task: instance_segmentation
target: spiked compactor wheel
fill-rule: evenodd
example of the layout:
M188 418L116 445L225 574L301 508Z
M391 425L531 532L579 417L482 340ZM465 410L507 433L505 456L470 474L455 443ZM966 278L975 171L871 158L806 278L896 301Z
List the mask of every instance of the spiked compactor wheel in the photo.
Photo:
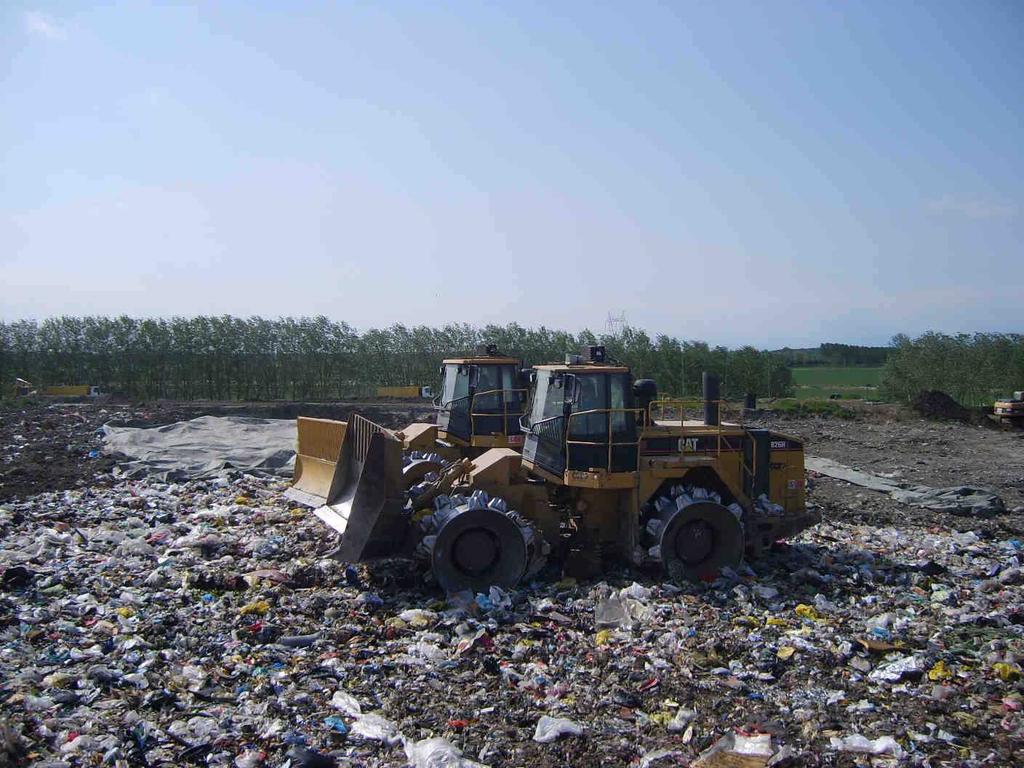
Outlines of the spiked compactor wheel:
M427 475L437 475L445 468L445 461L436 454L425 454L415 451L404 451L403 456L403 466L402 473L405 490L407 491L417 484L423 481Z
M658 514L659 525L655 536L664 570L671 576L695 580L714 579L723 567L737 567L742 560L744 549L744 534L742 524L726 506L712 501L696 501L678 509L674 504L665 504L663 511Z
M466 503L441 508L430 519L431 532L424 540L433 573L439 584L447 591L469 590L486 592L491 585L511 589L530 571L537 558L539 537L533 525L515 513L507 510L507 506L501 499L491 499L483 502L472 498Z

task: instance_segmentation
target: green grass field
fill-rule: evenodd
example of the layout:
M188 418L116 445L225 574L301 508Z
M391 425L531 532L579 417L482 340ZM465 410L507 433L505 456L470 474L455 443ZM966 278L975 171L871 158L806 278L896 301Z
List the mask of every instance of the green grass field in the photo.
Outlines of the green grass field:
M838 394L845 399L877 399L884 369L880 367L843 367L815 366L793 368L794 393L798 399L828 399L831 394Z

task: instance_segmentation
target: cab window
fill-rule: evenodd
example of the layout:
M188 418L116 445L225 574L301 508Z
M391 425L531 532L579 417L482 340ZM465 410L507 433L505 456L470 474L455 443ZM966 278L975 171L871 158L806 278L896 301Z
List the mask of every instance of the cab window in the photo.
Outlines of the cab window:
M609 377L610 408L614 411L611 414L611 427L614 438L619 439L627 434L631 440L635 430L635 414L629 413L621 409L632 409L635 405L630 378L627 374L616 374Z
M531 413L531 423L535 424L549 418L563 415L566 393L564 384L565 378L551 373L538 372Z
M498 366L490 365L477 365L475 369L474 394L474 411L478 413L483 412L496 412L501 410L501 393L500 370Z
M604 439L607 433L607 405L606 374L580 374L575 377L576 396L573 408L574 415L571 420L570 435L577 438ZM588 411L601 411L596 413L585 413Z
M444 383L442 397L442 404L447 405L457 400L467 397L469 393L469 379L468 370L465 366L461 366L454 364L445 365L445 370Z
M505 400L510 412L517 412L523 409L524 392L520 391L523 386L519 383L517 366L508 365L506 366L501 366L501 387L504 391Z

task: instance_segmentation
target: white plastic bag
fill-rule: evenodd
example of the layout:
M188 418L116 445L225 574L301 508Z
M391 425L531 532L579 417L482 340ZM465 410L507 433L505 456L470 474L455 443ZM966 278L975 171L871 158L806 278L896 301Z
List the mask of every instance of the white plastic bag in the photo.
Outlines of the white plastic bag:
M359 715L353 723L350 729L350 735L370 740L380 741L389 746L393 746L402 742L402 736L396 723L378 714L370 713Z
M566 718L555 718L545 715L537 722L533 740L539 743L551 743L563 736L582 736L584 731L583 726L576 722Z
M461 751L444 738L436 737L414 742L406 742L405 750L408 761L411 768L487 768L481 764L463 757Z

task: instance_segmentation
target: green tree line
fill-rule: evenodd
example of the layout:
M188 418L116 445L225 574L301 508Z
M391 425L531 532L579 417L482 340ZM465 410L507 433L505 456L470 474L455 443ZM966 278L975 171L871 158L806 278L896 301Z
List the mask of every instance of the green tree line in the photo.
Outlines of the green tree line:
M949 394L964 405L988 405L998 396L1005 396L1016 390L1024 390L1024 334L983 333L948 335L929 331L914 340L903 334L894 337L886 364L883 385L890 397L899 400L911 400L919 391L940 390Z
M782 358L749 346L733 349L662 335L650 336L641 330L628 327L615 334L573 333L545 328L525 328L515 323L478 328L463 323L439 327L397 325L362 331L322 316L278 319L200 316L151 319L65 316L38 321L24 320L0 324L0 378L6 390L17 376L38 385L86 384L100 387L102 391L134 398L245 400L328 400L371 395L378 386L439 384L438 366L443 357L472 354L489 342L530 365L562 360L567 352L578 352L583 345L604 343L611 357L632 367L637 377L655 378L662 393L680 396L698 395L703 370L719 373L726 397L739 397L747 391L763 396L782 396L791 392L791 374Z

